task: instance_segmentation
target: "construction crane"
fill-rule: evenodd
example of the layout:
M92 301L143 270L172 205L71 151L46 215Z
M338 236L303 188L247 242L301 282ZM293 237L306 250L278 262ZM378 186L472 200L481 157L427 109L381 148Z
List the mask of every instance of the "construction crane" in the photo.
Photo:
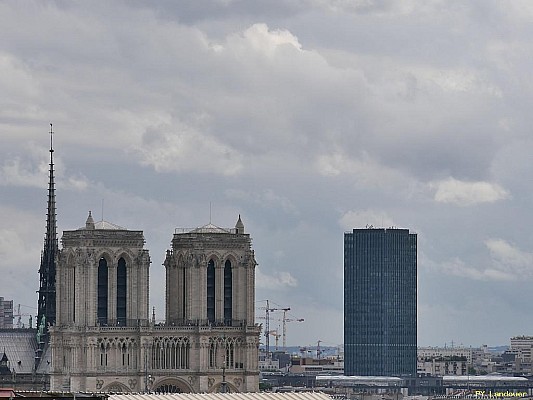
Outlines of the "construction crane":
M265 334L264 332L265 339L265 343L267 358L270 357L270 313L273 312L278 311L282 311L286 312L290 310L290 307L284 308L271 308L269 302L269 300L265 300L266 302L266 307L260 307L265 310Z
M310 345L308 346L302 347L299 349L301 358L305 358L310 357L312 350L310 346L312 345Z
M291 308L287 309L283 309L282 332L282 339L283 349L286 350L286 323L289 322L304 322L304 318L287 318L286 314L290 309Z
M279 339L282 335L278 333L278 330L272 330L268 333L273 336L274 336L275 340L275 346L277 352L279 350L278 345Z
M324 342L322 340L318 340L317 343L316 347L312 345L307 345L309 346L302 347L299 349L302 357L304 357L307 353L307 356L311 355L312 357L312 352L316 350L316 357L319 361L323 352L324 351L320 348L320 344Z
M265 300L266 304L266 307L260 307L260 309L264 309L265 311L265 317L257 317L260 319L265 319L265 327L264 331L265 341L265 345L266 355L268 359L270 355L270 312L272 312L276 310L272 308L271 309L269 303L269 299Z
M24 316L28 316L29 318L29 327L32 328L32 315L28 313L22 313L21 310L21 304L18 304L16 308L16 312L17 313L13 314L13 319L17 318L17 320L16 327L20 329L21 328L23 328L22 317ZM22 305L22 307L33 308L33 307L26 306Z

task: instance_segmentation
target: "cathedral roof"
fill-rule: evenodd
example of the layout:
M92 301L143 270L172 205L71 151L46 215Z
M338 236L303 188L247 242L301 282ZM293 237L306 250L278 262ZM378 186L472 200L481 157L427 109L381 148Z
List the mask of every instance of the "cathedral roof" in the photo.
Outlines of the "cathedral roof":
M89 229L90 224L83 227L79 228L79 230L91 229L100 230L128 230L125 228L120 226L104 220L103 220L93 223L94 227L94 228L90 227Z
M104 220L100 221L95 223L95 229L110 230L126 230L126 228L120 226Z
M90 210L85 225L85 226L78 229L79 230L128 230L125 228L120 226L104 220L99 221L95 223Z
M51 355L52 351L51 346L47 345L44 350L44 352L41 357L41 360L37 369L36 372L40 374L49 374L50 372L51 360Z
M27 330L23 331L14 329L5 329L0 331L0 348L4 350L10 364L11 369L14 369L16 373L32 373L35 362L35 352L37 349L36 330Z
M213 223L210 223L192 230L191 233L230 233L230 231L226 229L221 228L212 224Z

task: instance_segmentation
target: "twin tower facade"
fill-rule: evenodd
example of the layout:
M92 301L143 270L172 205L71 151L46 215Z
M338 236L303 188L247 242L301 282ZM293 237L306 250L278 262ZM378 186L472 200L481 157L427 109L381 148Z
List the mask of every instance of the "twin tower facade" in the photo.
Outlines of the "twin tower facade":
M142 231L128 230L104 221L95 222L89 213L85 227L62 233L62 249L58 252L56 268L56 322L50 328L51 390L122 392L252 392L257 391L259 382L258 357L260 326L255 324L255 259L250 236L245 231L240 216L234 228L223 229L210 224L196 229L176 231L173 237L171 250L167 250L164 265L166 272L165 288L160 288L166 299L165 322L157 324L149 309L149 280L150 258Z

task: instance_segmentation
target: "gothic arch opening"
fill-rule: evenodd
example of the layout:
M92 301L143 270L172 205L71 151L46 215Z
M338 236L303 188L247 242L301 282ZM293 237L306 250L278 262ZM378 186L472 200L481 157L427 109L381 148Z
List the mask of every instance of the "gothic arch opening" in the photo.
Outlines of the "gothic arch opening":
M210 323L215 323L215 264L213 260L214 259L210 259L208 263L207 272L207 318Z
M71 289L71 293L68 298L68 301L66 302L66 306L68 310L67 319L68 319L74 322L76 321L76 290L75 277L77 272L76 269L76 257L74 252L70 252L67 257L66 270L58 278L63 281L59 283L65 285L62 287L67 287Z
M224 304L224 321L225 325L232 326L232 297L233 293L232 276L232 264L230 260L226 260L224 268Z
M240 369L244 369L244 361L246 357L244 342L241 338L218 336L209 337L208 364L209 368L219 369L224 368L231 370Z
M108 321L108 265L107 261L105 257L101 257L98 264L97 291L97 317L99 325L107 325Z
M152 351L152 365L154 369L170 369L174 370L181 369L190 369L190 357L191 345L188 337L159 337L154 339Z
M168 378L170 379L164 379L158 382L153 385L152 391L156 393L192 393L193 391L189 385L183 381L176 379Z
M225 393L237 393L239 392L236 387L232 384L226 381L227 382L224 382L225 389L224 390ZM222 388L223 382L218 382L220 383L215 384L209 389L209 393L220 393L222 392Z
M127 268L125 259L122 257L118 260L117 271L117 308L117 325L122 326L126 326L127 324L126 314L127 294Z
M129 392L131 391L127 386L117 382L114 382L107 386L102 390L105 392L109 392L118 393L125 392Z

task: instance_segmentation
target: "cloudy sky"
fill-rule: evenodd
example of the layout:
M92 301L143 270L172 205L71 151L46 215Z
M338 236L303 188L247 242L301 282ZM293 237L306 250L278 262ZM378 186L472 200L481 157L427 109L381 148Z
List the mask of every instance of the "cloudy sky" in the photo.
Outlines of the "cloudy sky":
M533 334L533 233L532 189L533 111L533 3L529 1L377 0L307 0L81 1L0 1L0 270L0 295L26 306L35 306L40 252L44 237L50 121L54 123L59 232L83 226L89 210L104 219L128 228L143 230L151 257L151 300L159 318L164 318L164 256L176 227L196 227L210 222L220 226L233 228L239 213L252 238L257 260L257 308L268 298L274 306L291 308L291 317L306 320L287 324L287 343L294 345L343 343L343 232L364 225L404 227L419 234L419 345L465 344L473 346L507 344L511 335ZM37 310L22 307L26 314Z

